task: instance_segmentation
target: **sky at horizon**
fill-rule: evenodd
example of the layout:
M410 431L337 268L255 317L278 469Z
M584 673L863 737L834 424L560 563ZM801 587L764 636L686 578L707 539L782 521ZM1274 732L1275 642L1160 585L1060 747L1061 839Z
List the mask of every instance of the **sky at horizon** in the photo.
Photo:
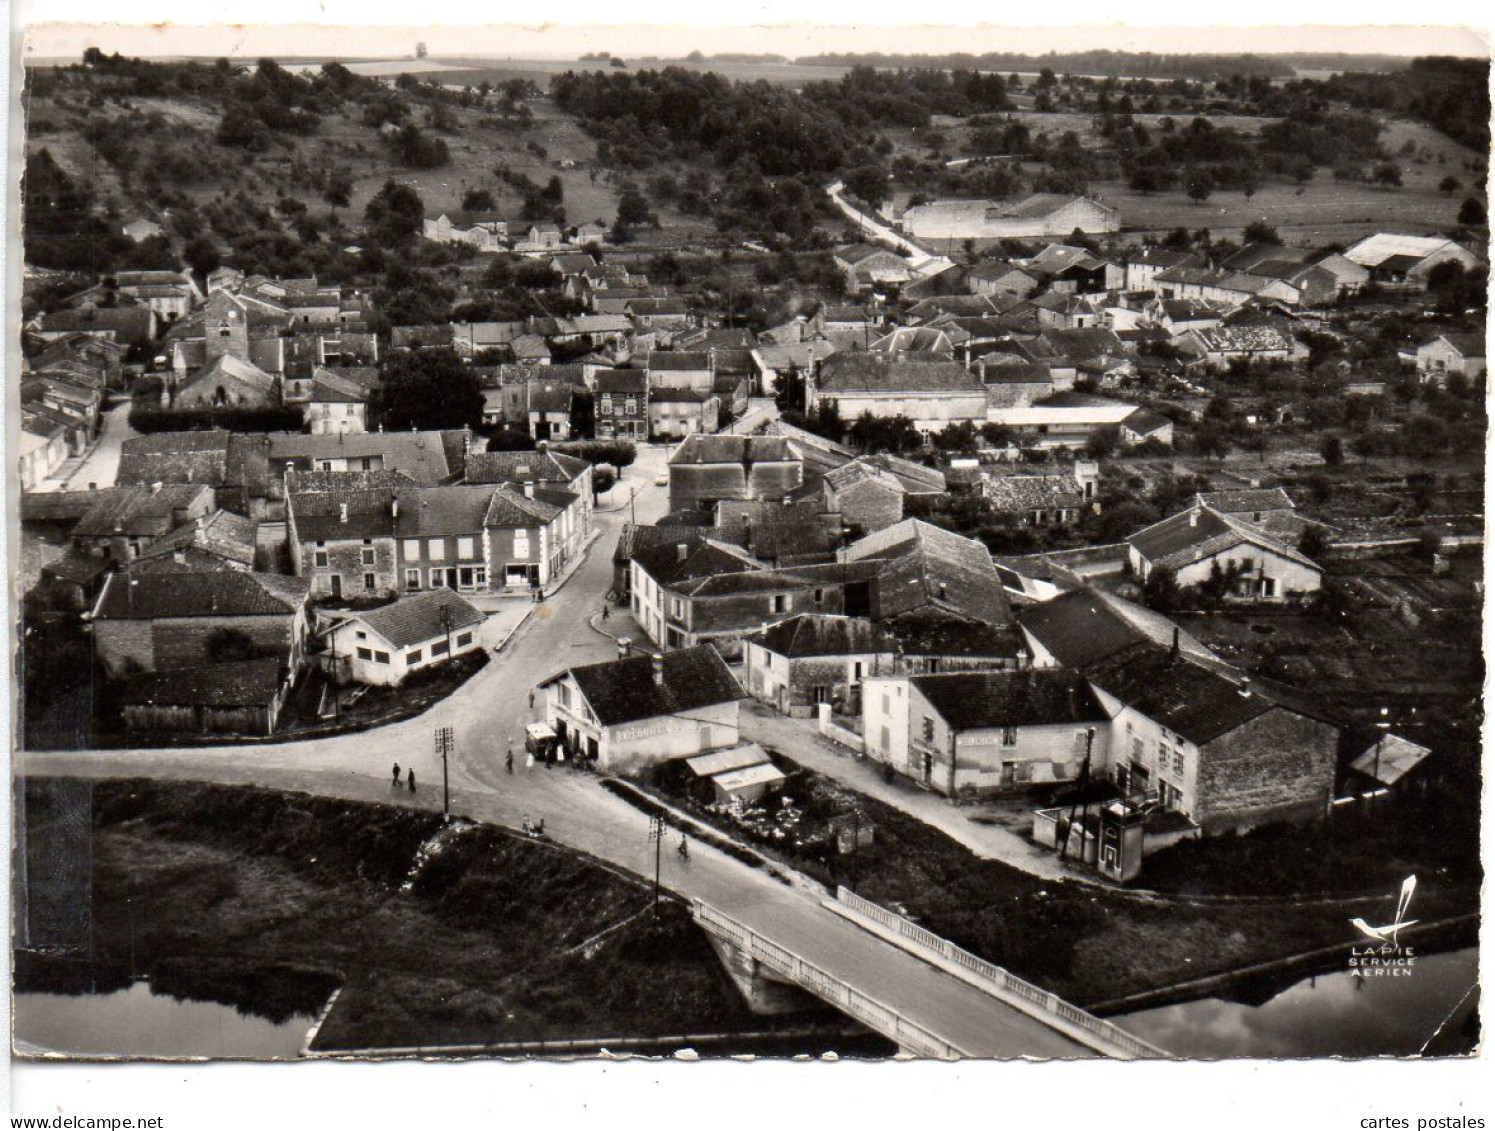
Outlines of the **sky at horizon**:
M679 57L694 51L778 54L790 57L842 52L877 52L919 54L1003 52L1036 53L1105 49L1167 53L1255 53L1326 52L1405 56L1443 54L1489 57L1489 46L1477 29L1461 26L1379 26L1137 27L1111 24L1069 27L930 26L847 26L778 23L766 26L647 24L358 26L307 23L274 25L90 24L47 23L26 28L25 57L35 59L77 58L88 45L133 56L174 56L394 58L412 55L419 40L434 57L555 60L603 50L625 56Z

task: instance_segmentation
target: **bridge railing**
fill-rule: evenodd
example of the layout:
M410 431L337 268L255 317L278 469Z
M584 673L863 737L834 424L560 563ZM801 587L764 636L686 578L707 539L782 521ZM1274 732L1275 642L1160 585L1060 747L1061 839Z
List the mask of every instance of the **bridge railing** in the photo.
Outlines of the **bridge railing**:
M766 938L739 921L696 898L693 902L693 917L707 929L731 942L745 954L781 974L897 1043L901 1049L921 1056L944 1059L964 1058L969 1054L888 1006L788 949Z
M1051 993L968 951L899 915L842 887L837 887L837 902L925 950L972 973L998 996L1009 995L1019 998L1095 1038L1087 1043L1104 1052L1118 1052L1136 1058L1167 1058L1169 1054L1108 1021L1094 1016Z

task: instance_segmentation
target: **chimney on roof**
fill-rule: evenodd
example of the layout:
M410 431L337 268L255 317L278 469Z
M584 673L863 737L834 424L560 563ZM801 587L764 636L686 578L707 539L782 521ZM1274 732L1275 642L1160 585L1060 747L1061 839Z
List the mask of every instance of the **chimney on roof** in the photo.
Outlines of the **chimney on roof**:
M164 484L159 481L151 483L150 490L152 494L158 494L163 488Z
M1190 527L1197 527L1200 512L1198 508L1191 509L1189 523Z
M678 562L684 562L688 556L688 545L682 542L676 544L676 556Z
M348 520L348 505L345 501L339 504L339 522L342 524L346 524Z
M663 686L664 682L663 655L656 653L651 656L651 673L653 681L657 686Z
M534 485L533 481L526 481L523 485L523 492L526 498L534 498Z
M185 550L180 549L173 551L173 560L178 564L186 564L186 557Z
M399 499L398 488L392 492L391 501L391 518L399 518Z

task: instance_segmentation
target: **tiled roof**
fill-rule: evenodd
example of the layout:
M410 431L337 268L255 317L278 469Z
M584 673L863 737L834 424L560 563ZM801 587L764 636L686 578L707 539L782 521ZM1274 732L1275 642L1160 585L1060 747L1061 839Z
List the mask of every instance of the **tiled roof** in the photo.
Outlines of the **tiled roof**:
M713 576L762 568L743 551L705 537L670 542L663 542L635 549L632 559L660 585L672 586Z
M1150 643L1140 643L1086 670L1086 676L1097 686L1131 708L1196 745L1202 745L1282 705L1223 664L1206 665Z
M1078 508L1084 505L1084 494L1072 475L994 475L986 480L982 491L996 511L1004 513L1055 508Z
M167 573L133 576L115 573L107 580L97 608L100 619L155 619L215 616L289 615L306 602L310 584L302 578L231 570L201 573Z
M598 393L619 393L639 395L646 394L648 387L648 375L645 369L615 369L599 372L596 377L594 390Z
M435 487L398 490L398 515L394 523L393 532L396 537L420 537L474 535L481 532L494 488L486 486L450 485Z
M787 440L773 436L715 435L694 434L685 439L671 454L668 461L671 467L690 464L717 464L722 463L749 464L757 462L789 461L794 459Z
M1291 510L1296 506L1282 487L1264 489L1226 490L1196 493L1194 501L1198 505L1212 508L1224 514L1246 514L1277 510Z
M826 473L823 481L835 491L843 491L858 483L869 481L879 484L888 490L899 495L906 494L905 489L901 481L891 473L873 464L860 460L854 460Z
M962 618L994 624L1011 623L1011 610L989 553L981 543L916 519L907 519L846 548L846 561L875 559L883 563L875 579L878 616L884 621L913 612L933 610Z
M619 564L627 563L638 552L654 546L663 544L676 545L683 543L693 545L703 540L702 527L670 525L638 525L625 522L621 527L613 555L613 562Z
M1020 633L1012 627L939 618L906 617L889 623L888 628L897 641L899 654L908 657L934 657L1014 658L1026 655L1026 645Z
M893 635L864 618L821 614L802 614L776 624L749 638L774 653L791 658L895 653L897 642Z
M198 665L188 671L168 671L142 674L126 679L121 694L123 704L134 706L262 707L273 701L280 691L283 680L282 661L273 657L226 663Z
M1243 544L1253 544L1315 571L1319 567L1300 552L1261 529L1234 517L1203 506L1195 506L1147 527L1128 538L1128 543L1153 566L1176 570Z
M705 645L667 653L658 658L642 655L568 670L602 726L614 726L635 721L674 715L743 698L743 690L714 647ZM660 669L661 679L654 679L656 663Z
M1213 352L1239 352L1292 351L1296 343L1292 335L1276 327L1255 325L1230 325L1210 328L1201 328L1191 331L1206 350Z
M649 353L645 361L649 370L662 372L703 371L712 369L710 352L680 352L656 350Z
M492 527L522 527L526 528L547 524L563 511L566 504L558 504L536 492L535 496L528 496L510 484L503 484L493 490L482 521L484 525ZM570 494L564 494L567 500L575 499Z
M1032 669L1024 671L967 672L913 677L910 681L953 730L960 731L1006 726L1069 725L1106 722L1108 716L1085 677L1073 671Z
M392 603L371 611L358 614L348 619L360 622L397 649L403 649L484 622L485 615L468 601L448 588L436 588L416 594L403 596Z
M98 502L84 516L73 531L75 537L107 537L115 534L134 535L157 535L169 528L173 512L198 502L212 489L202 485L162 485L159 490L144 486L130 486L107 492L95 492Z
M254 565L259 522L221 509L182 525L159 538L142 552L141 558L157 557L191 549L246 566Z
M312 466L318 459L353 459L381 457L385 469L404 471L422 485L433 485L461 472L460 462L465 434L460 430L445 431L318 434L294 433L272 433L269 437L269 458L273 463L282 464L291 461L306 467Z
M587 461L548 449L544 451L510 451L473 453L468 460L466 478L469 483L556 483L569 485L586 470Z
M1018 619L1022 627L1065 668L1084 669L1143 641L1170 648L1176 631L1180 648L1185 654L1212 660L1214 655L1193 637L1162 615L1099 589L1083 588L1062 595L1052 600L1028 606L1020 612Z
M867 392L949 394L954 393L983 393L982 382L958 363L943 355L891 355L879 353L834 354L823 362L817 389L823 394Z

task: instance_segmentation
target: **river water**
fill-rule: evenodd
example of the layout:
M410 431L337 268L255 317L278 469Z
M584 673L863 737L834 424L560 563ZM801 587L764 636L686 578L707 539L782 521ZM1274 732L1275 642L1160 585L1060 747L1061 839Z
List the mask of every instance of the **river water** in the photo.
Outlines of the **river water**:
M1478 956L1474 948L1417 958L1409 977L1357 977L1346 969L1301 980L1256 1005L1216 997L1145 1010L1111 1019L1127 1030L1179 1055L1202 1059L1243 1057L1282 1058L1409 1056L1418 1054L1478 981Z
M17 993L13 999L15 1049L24 1056L52 1052L81 1057L295 1059L314 1018L299 1015L279 1024L217 1003L189 1001L152 993L148 983L138 982L126 989L104 994Z

